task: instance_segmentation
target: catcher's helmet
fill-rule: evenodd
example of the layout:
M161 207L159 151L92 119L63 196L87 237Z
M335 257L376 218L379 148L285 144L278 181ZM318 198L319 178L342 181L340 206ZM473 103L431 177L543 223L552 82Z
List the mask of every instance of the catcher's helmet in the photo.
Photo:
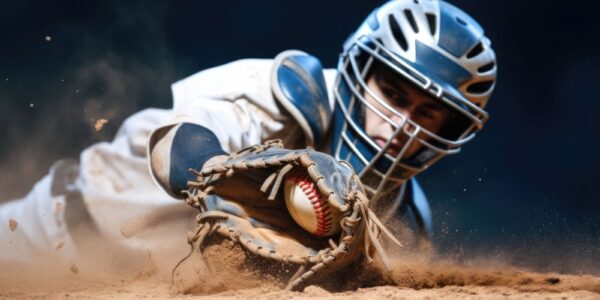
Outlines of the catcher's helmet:
M388 2L375 10L356 31L345 41L337 68L338 72L334 87L335 111L332 138L332 151L336 158L350 162L369 190L371 197L378 197L396 188L408 179L422 171L446 155L459 152L461 146L473 138L476 132L482 128L488 117L484 107L494 88L497 69L495 55L480 25L463 11L443 1L429 0L399 0ZM367 81L375 68L383 68L392 73L396 80L405 82L436 101L440 102L453 114L438 132L432 132L397 110L368 86ZM365 110L370 110L389 123L394 132L384 144L376 142L365 130ZM389 150L399 140L404 141L400 149ZM416 142L419 151L406 151Z

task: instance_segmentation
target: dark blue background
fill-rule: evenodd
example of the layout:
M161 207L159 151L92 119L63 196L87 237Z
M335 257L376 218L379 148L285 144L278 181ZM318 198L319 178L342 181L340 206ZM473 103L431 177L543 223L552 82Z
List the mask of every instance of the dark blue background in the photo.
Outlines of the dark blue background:
M298 48L320 57L326 66L334 67L343 41L380 1L220 1L209 4L205 1L52 1L3 1L0 8L0 200L23 196L35 181L44 175L53 161L65 157L75 157L90 143L110 140L125 117L145 107L171 107L169 84L199 70L241 58L254 57L270 58L285 49ZM488 107L491 117L486 129L457 156L446 159L419 177L431 199L435 220L435 243L444 253L460 259L471 257L490 257L542 270L597 274L600 257L600 193L597 182L600 165L597 116L600 112L599 86L600 50L597 1L555 2L540 1L452 1L480 21L493 43L499 62L499 83ZM110 121L103 130L96 132L92 126L99 117Z

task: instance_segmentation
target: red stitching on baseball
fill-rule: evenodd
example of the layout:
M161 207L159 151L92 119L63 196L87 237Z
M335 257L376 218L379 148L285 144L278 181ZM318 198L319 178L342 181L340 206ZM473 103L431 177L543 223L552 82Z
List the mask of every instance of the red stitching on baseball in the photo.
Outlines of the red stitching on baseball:
M330 208L327 202L319 194L315 189L315 185L312 181L307 178L306 174L298 174L296 171L288 176L288 180L292 180L294 184L298 185L309 199L315 211L317 219L317 229L313 234L317 236L321 236L329 232L331 229L332 222Z

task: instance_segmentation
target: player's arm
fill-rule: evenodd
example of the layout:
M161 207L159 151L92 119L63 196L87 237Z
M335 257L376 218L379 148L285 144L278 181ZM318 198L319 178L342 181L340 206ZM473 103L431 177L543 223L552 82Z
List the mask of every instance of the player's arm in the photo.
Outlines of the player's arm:
M286 51L278 56L274 62L259 60L243 60L198 73L178 82L173 85L174 110L176 114L170 124L157 129L151 135L148 154L152 174L158 184L173 197L182 198L181 190L186 188L188 180L194 179L188 168L200 169L211 157L234 152L273 139L281 139L287 147L294 148L309 145L313 146L315 141L324 144L322 140L326 128L320 124L327 124L328 120L320 119L321 116L330 116L325 84L320 63L315 59L297 51ZM314 74L318 82L302 83L300 74ZM297 89L305 86L309 87L320 86L316 91ZM310 137L304 142L302 138L303 134ZM308 62L308 66L303 66L300 62ZM286 98L288 94L295 97Z
M245 99L236 100L203 98L184 108L179 109L168 122L153 131L150 136L148 146L148 155L151 174L157 184L169 194L176 198L183 198L181 191L187 188L187 181L195 178L189 171L190 167L199 171L207 161L213 157L235 152L247 147L258 144L264 140L273 138L273 133L280 133L284 120L276 120Z
M263 74L262 69L268 68L264 61L250 60L243 60L215 68L202 71L177 82L172 85L174 106L173 115L163 126L154 130L150 136L148 147L148 155L151 174L157 184L173 197L182 198L181 191L187 188L187 181L194 178L188 170L192 168L199 170L212 157L237 151L251 144L260 143L264 132L274 131L269 127L280 127L279 121L268 118L276 112L261 113L260 109L244 99L236 96L235 91L242 85L246 91L251 87L260 86L256 81L265 76L249 76L253 74ZM253 94L268 102L270 93L252 90Z

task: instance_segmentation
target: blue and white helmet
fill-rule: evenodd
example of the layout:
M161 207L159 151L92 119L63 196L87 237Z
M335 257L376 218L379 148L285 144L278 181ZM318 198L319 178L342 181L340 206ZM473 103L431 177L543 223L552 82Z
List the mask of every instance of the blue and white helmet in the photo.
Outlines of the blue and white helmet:
M346 41L337 67L338 73L334 87L335 111L332 133L332 152L337 159L349 161L366 185L371 197L377 198L397 188L408 179L424 170L446 155L459 152L462 145L471 140L477 131L482 128L488 117L484 108L494 88L497 68L495 55L480 25L463 11L443 1L429 0L397 0L388 2L375 10L358 29ZM446 105L456 116L439 132L431 132L394 109L367 86L367 79L375 65L382 66L397 75L398 80L404 80ZM366 132L364 122L365 111L370 109L389 123L394 132L385 145L378 144ZM396 156L390 155L388 150L393 139L406 141ZM408 157L406 150L414 143L420 143L419 152ZM373 105L366 100L366 94L382 105ZM403 121L398 123L386 116L392 113ZM376 107L383 107L389 111L384 112ZM411 124L411 130L407 130L406 124Z

